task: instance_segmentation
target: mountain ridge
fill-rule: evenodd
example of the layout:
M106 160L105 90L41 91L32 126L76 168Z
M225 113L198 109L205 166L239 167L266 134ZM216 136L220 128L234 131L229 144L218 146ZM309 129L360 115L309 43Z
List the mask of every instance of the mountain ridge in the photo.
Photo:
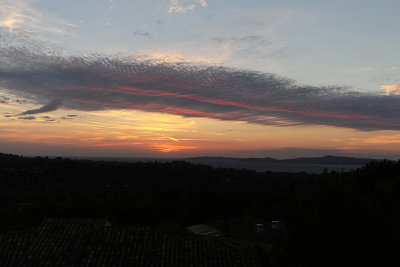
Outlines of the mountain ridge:
M296 172L317 173L321 173L325 171L350 171L359 168L372 161L382 161L380 159L348 157L340 156L327 155L320 157L301 157L285 159L277 159L268 157L262 158L239 158L233 157L211 156L184 158L137 158L97 157L75 157L69 156L62 158L101 161L132 162L161 162L184 161L193 164L209 165L215 168L222 168L245 169L261 172L269 171L272 172ZM25 157L16 155L0 153L0 158L5 156L12 157ZM53 159L58 157L49 157Z
M224 157L212 157L208 156L200 157L195 157L183 159L184 160L220 160L229 161L236 160L241 162L258 163L277 163L306 164L321 164L344 165L364 165L372 161L378 161L381 159L350 157L340 156L326 155L321 157L300 157L285 159L277 159L269 157L261 158L246 158Z

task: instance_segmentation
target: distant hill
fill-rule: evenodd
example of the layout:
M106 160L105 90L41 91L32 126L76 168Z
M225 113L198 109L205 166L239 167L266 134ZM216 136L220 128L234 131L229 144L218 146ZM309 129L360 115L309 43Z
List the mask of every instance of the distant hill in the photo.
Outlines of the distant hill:
M242 169L247 169L259 171L290 172L298 172L303 171L309 173L320 173L325 170L344 171L350 171L359 168L372 161L377 159L365 158L342 157L329 155L321 157L304 157L289 159L285 159L281 160L272 158L241 158L219 157L198 157L183 159L188 162L195 164L204 164L216 167Z
M280 163L303 164L318 164L341 165L364 165L369 162L373 161L375 159L365 158L342 157L336 156L329 155L321 157L302 157L298 158L288 159L279 160L271 158L250 158L242 160L248 162L259 162Z
M317 173L321 173L325 170L332 171L350 171L361 167L370 162L380 160L369 158L362 158L348 157L327 155L320 157L303 157L288 159L276 159L267 157L263 158L245 158L223 157L213 157L209 156L186 158L124 158L102 157L67 157L65 158L78 159L86 159L100 161L134 162L160 162L185 161L194 164L208 165L217 168L223 168L244 169L253 170L261 172L267 171L276 172L296 172ZM19 157L14 155L8 155L0 153L0 157L8 157L6 158Z

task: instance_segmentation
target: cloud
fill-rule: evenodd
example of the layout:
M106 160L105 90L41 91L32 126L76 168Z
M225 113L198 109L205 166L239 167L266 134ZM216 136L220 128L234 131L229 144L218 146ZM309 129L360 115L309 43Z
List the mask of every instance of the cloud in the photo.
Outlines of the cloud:
M71 23L54 16L54 15L46 13L32 7L31 2L33 1L13 0L0 0L0 27L4 28L11 32L24 28L28 33L33 32L39 32L60 35L72 35L68 30L72 27L78 27L78 25Z
M207 5L207 4L206 0L197 0L196 2L200 3L202 7L206 7Z
M170 0L170 4L169 8L168 13L185 13L188 11L192 11L196 7L196 3L202 5L200 6L205 7L207 6L207 2L204 0L190 0L192 1L186 0Z
M71 120L79 116L77 115L68 115L60 118L63 120Z
M8 15L0 20L0 26L9 28L11 30L15 29L17 26L18 25L23 23L24 21L23 17L21 14L14 12L10 12Z
M149 32L145 31L146 32L139 31L135 31L134 33L133 31L133 36L137 36L150 37L152 36Z
M27 104L28 102L28 101L21 99L14 99L9 96L1 95L0 96L0 104L14 105L15 104Z
M17 99L16 98L15 103L21 104L25 104L29 101L22 99Z
M13 1L9 1L5 0L0 5L0 27L4 27L11 31L16 29L25 24L31 23L35 23L36 21L32 11L24 2L17 0Z
M34 114L53 111L58 108L83 111L116 110L128 109L173 114L189 117L201 117L277 126L300 125L325 125L367 130L400 129L400 96L395 94L384 95L351 91L346 87L337 86L319 87L299 84L290 79L273 74L204 64L192 64L175 61L169 62L145 60L140 57L131 57L99 55L64 56L62 51L46 52L49 50L41 43L31 42L17 35L22 46L7 46L6 42L0 48L0 85L13 94L43 106L20 114L21 115Z
M5 96L0 96L0 104L9 104L10 102L10 98Z
M26 111L20 114L20 115L37 114L41 113L50 112L58 109L59 106L60 108L61 102L60 100L54 100L40 108Z
M26 117L19 117L19 119L26 120L34 120L37 118L33 116L28 116Z
M380 87L382 88L380 89L385 90L385 94L388 95L400 95L400 85L384 85Z
M397 135L383 135L365 138L363 139L353 139L352 141L355 143L374 144L380 145L391 144L400 144L400 134L395 134Z
M168 152L166 153L173 152L178 152L184 150L189 150L196 149L199 147L193 146L186 146L173 144L167 143L158 143L151 145L155 150L162 152Z

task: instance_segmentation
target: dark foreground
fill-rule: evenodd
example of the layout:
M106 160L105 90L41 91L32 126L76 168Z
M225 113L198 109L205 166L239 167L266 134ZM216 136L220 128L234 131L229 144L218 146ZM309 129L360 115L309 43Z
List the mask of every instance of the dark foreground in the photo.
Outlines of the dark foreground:
M318 174L294 173L258 173L254 171L227 169L216 169L202 165L194 165L184 162L160 163L137 163L99 162L84 160L29 158L0 154L0 236L3 245L6 237L12 235L23 235L27 233L37 237L48 217L63 221L69 218L94 218L107 219L114 228L125 233L144 226L159 229L168 235L177 236L187 236L186 226L204 223L220 231L221 236L208 238L249 256L260 266L398 266L399 262L397 254L400 248L400 163L387 161L369 163L361 169L344 173L334 172ZM282 229L279 234L247 234L243 221L256 221L248 218L256 218L270 229L269 221L278 220ZM5 251L0 248L0 260L4 260ZM161 255L155 250L154 255ZM196 266L212 266L205 264ZM40 266L32 264L27 266Z

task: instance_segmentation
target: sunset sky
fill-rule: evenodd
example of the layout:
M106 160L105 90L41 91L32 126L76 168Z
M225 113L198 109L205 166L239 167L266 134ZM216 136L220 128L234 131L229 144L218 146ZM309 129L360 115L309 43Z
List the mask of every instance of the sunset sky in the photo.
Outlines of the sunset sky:
M0 0L0 153L49 156L148 157L168 157L217 156L288 158L302 156L340 155L400 159L400 0L339 0L335 1L313 0L88 0Z

